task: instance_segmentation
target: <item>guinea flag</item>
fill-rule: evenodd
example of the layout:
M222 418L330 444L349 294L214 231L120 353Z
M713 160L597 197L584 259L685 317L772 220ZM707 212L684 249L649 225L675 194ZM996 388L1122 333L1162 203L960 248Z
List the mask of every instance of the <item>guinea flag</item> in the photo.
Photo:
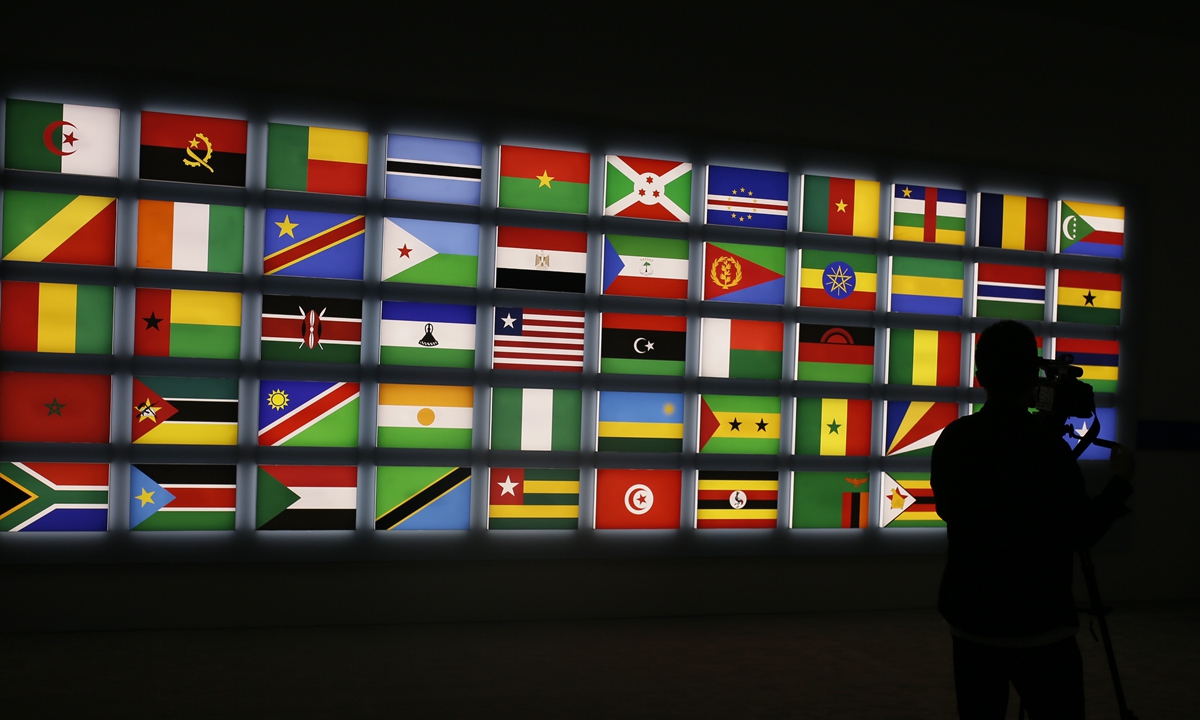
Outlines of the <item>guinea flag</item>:
M872 414L872 401L864 399L819 398L799 398L797 402L796 437L796 455L863 456L870 455Z
M93 375L49 373L0 372L0 408L4 408L4 421L0 425L0 442L64 442L109 443L111 388L111 377L107 375Z
M110 108L10 99L6 101L5 145L5 168L108 177L116 177L118 173L120 110Z
M866 237L879 237L880 182L873 181L806 175L802 179L802 231Z
M589 198L590 156L585 153L501 145L500 157L499 207L584 214L588 212Z
M780 380L782 376L783 323L719 318L703 318L701 322L701 344L700 375L706 377L717 377Z
M145 179L245 187L248 122L239 120L171 114L143 111L141 119L140 178Z
M113 305L113 288L102 286L8 281L0 284L0 350L33 352L112 354Z
M138 203L137 267L208 272L243 273L244 207L140 199Z
M952 387L960 385L962 350L962 333L950 331L892 328L890 332L887 384Z
M368 132L269 123L266 188L359 196L365 196L367 180Z
M9 261L65 263L113 266L115 257L116 213L117 202L114 198L6 190L3 199L3 259Z
M779 397L719 395L706 394L701 396L700 411L699 452L723 454L775 454L779 453L781 401Z
M134 354L144 356L238 359L240 353L241 293L147 288L136 288Z
M785 249L781 247L709 242L705 244L704 283L704 300L716 300L724 302L757 303L782 305L784 297Z

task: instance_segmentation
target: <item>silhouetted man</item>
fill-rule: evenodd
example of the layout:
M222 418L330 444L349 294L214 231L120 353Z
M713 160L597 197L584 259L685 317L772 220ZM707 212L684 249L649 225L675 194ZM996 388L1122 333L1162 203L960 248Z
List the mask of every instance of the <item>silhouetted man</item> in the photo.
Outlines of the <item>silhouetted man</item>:
M1004 718L1011 681L1033 719L1065 720L1084 717L1082 662L1076 640L1078 617L1072 593L1073 552L1093 545L1115 519L1129 512L1123 502L1131 494L1132 457L1122 449L1114 450L1110 462L1114 477L1096 498L1088 498L1079 467L1061 434L1028 412L1038 377L1037 343L1030 328L1013 321L1001 321L983 331L976 346L976 374L988 397L981 411L950 423L933 448L931 477L938 513L947 522L948 554L939 595L939 610L952 629L957 703L963 720Z

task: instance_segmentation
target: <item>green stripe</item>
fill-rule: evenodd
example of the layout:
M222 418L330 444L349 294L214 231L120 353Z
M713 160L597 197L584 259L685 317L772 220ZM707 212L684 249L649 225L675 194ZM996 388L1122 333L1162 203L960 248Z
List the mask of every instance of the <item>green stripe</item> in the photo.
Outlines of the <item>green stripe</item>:
M685 361L638 359L608 358L601 357L600 373L653 375L666 376L683 376L685 369Z
M428 285L441 285L473 288L477 285L478 269L478 257L471 255L457 255L440 253L410 268L385 279L386 282L399 282Z
M458 469L451 467L408 467L380 466L377 470L376 497L376 519L398 506L441 478ZM469 479L463 481L470 483Z
M113 288L79 284L77 292L75 353L112 354L113 320Z
M527 490L524 493L524 505L552 505L577 506L579 501L577 493L532 493ZM525 480L529 480L528 475Z
M607 235L606 237L619 255L638 255L659 258L666 258L687 260L689 256L689 248L687 240L681 240L620 235Z
M719 395L704 394L703 399L714 412L753 412L777 414L781 412L781 402L780 397Z
M677 205L684 213L690 215L691 211L691 192L692 174L689 170L688 172L680 176L667 184L664 191L667 198Z
M380 363L386 365L403 365L433 367L473 368L475 363L475 350L440 348L412 347L381 346Z
M785 252L784 248L776 247L712 242L713 246L783 275L786 268Z
M1117 390L1118 381L1114 380L1090 380L1085 377L1082 379L1093 387L1094 392L1116 392Z
M529 468L525 470L525 480L556 480L579 481L581 472L577 469L541 469Z
M888 528L897 527L931 527L938 528L947 526L944 521L936 520L905 520L902 518L894 521L887 526Z
M870 483L863 483L856 488L850 483L846 482L846 478L866 477L866 473L830 472L797 472L794 478L792 528L840 528L842 519L842 502L843 492L857 492L863 494L862 502L868 502L867 491Z
M489 529L498 530L521 529L557 529L574 530L578 528L578 518L489 518Z
M522 388L494 388L492 399L492 433L491 448L495 450L521 450L521 437L523 402Z
M221 399L238 400L238 383L237 379L215 378L144 377L139 375L137 379L164 398Z
M210 205L209 228L208 272L243 273L244 208L239 207L217 205Z
M803 212L802 217L802 230L806 232L828 232L829 182L829 177L813 176L804 176Z
M606 166L606 208L611 206L629 195L634 191L634 182L630 179L610 162Z
M922 228L924 227L924 214L901 212L898 211L893 213L894 223L895 226Z
M202 530L206 531L219 530L234 530L235 511L227 511L193 512L156 512L132 529L138 531L161 531Z
M31 192L15 190L5 190L3 201L3 232L2 239L3 255L7 255L22 243L32 234L74 200L77 196L71 195Z
M1038 321L1044 320L1044 304L1018 303L994 300L978 300L977 317Z
M779 380L782 376L782 368L783 356L782 352L730 349L729 369L730 377L735 378L762 379Z
M936 228L943 230L965 231L966 227L966 222L965 218L958 217L936 216Z
M798 398L796 404L796 455L819 455L821 446L821 420L822 398Z
M707 454L777 454L779 450L779 438L741 438L715 437L710 439L699 452Z
M266 186L271 189L303 191L307 190L307 173L309 128L304 126L271 123L268 127L268 149Z
M555 451L579 451L581 447L582 421L582 392L578 390L570 390L564 389L553 391L551 449ZM531 479L527 473L527 479Z
M875 274L877 270L877 259L875 255L818 250L805 248L801 252L802 268L823 270L834 262L843 262L849 265L857 273L866 273Z
M893 276L909 276L963 280L963 261L929 259L898 256L893 258Z
M540 181L536 179L501 177L499 189L499 207L586 214L588 210L589 183L576 183L553 180L550 187L539 187Z
M261 346L262 360L269 360L332 363L357 364L360 362L361 349L360 345L324 344L317 348L310 349L297 340L281 341L262 341Z
M472 432L470 429L449 428L407 428L379 427L378 432L378 443L380 447L452 449L470 449Z
M598 437L598 451L635 452L672 452L677 453L682 452L682 440L666 438L633 438L611 437Z
M1111 325L1118 325L1120 321L1120 309L1115 309L1059 305L1057 320L1061 322L1072 322Z
M864 365L818 362L799 362L797 380L804 381L863 383L868 384L872 382L874 365Z
M358 447L359 398L355 398L347 404L285 442L282 446L295 447Z
M893 384L913 385L913 365L915 334L912 329L892 329L891 334L891 343L889 353L889 364L888 383Z
M170 326L170 345L169 356L176 357L238 359L240 352L240 326L200 325L173 323Z
M51 123L62 120L63 106L59 104L31 101L8 99L6 109L5 167L48 172L61 172L61 158L46 148L43 139L44 130Z

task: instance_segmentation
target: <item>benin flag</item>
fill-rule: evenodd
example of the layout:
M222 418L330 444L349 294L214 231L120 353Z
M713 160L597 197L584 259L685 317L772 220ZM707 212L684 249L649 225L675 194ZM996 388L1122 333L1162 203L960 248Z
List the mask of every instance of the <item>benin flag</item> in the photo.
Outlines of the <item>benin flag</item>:
M468 386L448 386L380 383L379 388L378 427L378 443L380 447L470 449L472 438L474 387Z
M805 175L802 179L802 231L866 237L878 237L879 228L880 183L876 181L836 178L811 175Z
M208 272L243 273L244 208L239 207L141 199L138 204L137 267Z
M797 380L804 381L839 382L868 384L873 381L875 332L874 328L849 326L800 323L798 329L798 347Z
M198 531L233 530L235 526L237 465L136 464L131 467L130 480L130 529L141 531L182 530Z
M578 390L564 389L514 388L494 388L492 392L492 430L491 449L496 450L548 451L579 451L581 446L582 393Z
M1111 325L1119 325L1120 319L1122 279L1120 274L1063 269L1058 271L1058 280L1056 310L1056 321Z
M109 443L111 377L107 375L91 375L9 372L0 372L0 406L4 412L4 420L0 425L0 442L64 442Z
M490 468L488 529L555 529L574 530L578 528L580 473L579 469Z
M911 454L921 456L928 456L941 432L949 423L958 418L959 404L952 402L905 401L889 401L886 405L886 423L884 445L885 455Z
M636 452L682 452L683 424L683 393L667 393L600 391L599 398L598 451Z
M817 398L797 398L796 415L796 454L803 455L847 456L863 456L871 454L872 401L863 399Z
M116 177L118 173L120 114L118 109L10 99L6 102L5 144L5 168L109 177Z
M241 311L242 298L240 293L146 288L136 288L134 354L142 356L214 358L237 359L240 353Z
M1083 370L1082 380L1090 384L1095 392L1117 392L1120 341L1079 339L1073 338L1056 338L1054 342L1055 357L1060 358L1065 354L1071 354L1073 358L1072 362Z
M3 205L3 259L7 261L64 263L112 266L115 258L116 200L112 198L5 190Z
M865 472L835 472L803 471L794 474L792 528L864 528L868 526L869 508L869 475Z
M782 305L784 298L785 248L754 245L707 242L705 248L704 300L716 300L724 302L757 303Z
M980 193L978 211L978 246L1031 251L1045 251L1047 247L1048 199L989 193Z
M355 526L357 499L357 466L283 466L273 465L258 467L256 495L256 528L262 530L353 530Z
M876 307L877 256L873 255L835 251L801 249L800 306L874 311Z
M1059 229L1059 249L1060 253L1115 258L1122 258L1123 252L1125 207L1075 201L1061 201L1059 205L1058 225Z
M259 390L259 409L258 442L260 446L344 447L358 446L359 383L340 382L261 380Z
M238 383L237 379L157 377L138 376L133 379L131 410L132 441L136 444L237 445Z
M696 527L701 529L708 528L754 528L767 529L776 527L778 514L778 471L746 471L700 470L698 474Z
M937 513L935 498L931 488L929 472L897 472L883 473L881 478L879 527L945 527L945 523Z
M377 469L375 530L469 530L471 483L471 469L467 467L392 467L382 466Z
M690 219L692 175L692 164L686 163L609 155L606 158L605 215L685 222Z
M108 522L109 465L100 463L16 462L0 462L0 532L75 531L106 531Z
M277 189L360 196L366 195L368 147L368 133L364 132L274 123L269 123L268 129L267 172L266 184L268 189Z
M700 399L699 452L717 454L775 454L779 452L781 402L779 397L743 396L704 394Z
M141 117L140 178L146 179L244 187L246 177L247 121L171 114L143 111Z
M962 333L946 331L892 328L890 334L887 383L897 385L909 385L954 387L960 385L962 350Z
M0 284L0 350L32 352L111 354L113 329L113 288L101 286L7 281Z
M782 378L783 323L717 318L703 318L701 329L701 346L700 375L706 377L719 377L778 380Z
M590 156L586 153L509 146L500 146L499 207L586 214L588 210L589 196Z

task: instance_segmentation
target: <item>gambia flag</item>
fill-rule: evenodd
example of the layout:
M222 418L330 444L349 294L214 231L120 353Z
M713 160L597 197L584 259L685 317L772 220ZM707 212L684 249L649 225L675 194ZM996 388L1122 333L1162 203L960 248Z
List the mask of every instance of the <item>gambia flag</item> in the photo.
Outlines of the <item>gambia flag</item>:
M491 450L549 451L579 451L581 446L582 395L580 390L527 388L493 388L492 396Z
M931 488L929 471L919 472L886 472L881 475L880 506L879 527L945 527L945 523L937 513L936 502Z
M885 455L904 455L929 456L936 441L943 429L959 416L959 405L952 402L904 401L887 401L886 406L886 422L884 448Z
M660 469L656 470L599 468L596 472L595 529L679 529L682 495L681 470Z
M357 447L359 426L359 384L350 382L276 380L262 379L259 384L258 445L263 446L335 447Z
M135 323L134 354L140 356L238 359L240 352L240 346L242 297L240 293L171 289L137 288L135 302Z
M377 468L375 518L375 530L468 530L470 525L471 469L467 467L403 467L381 466Z
M380 447L415 448L470 449L472 440L474 393L473 386L448 386L380 383L379 387L378 414L378 443Z
M701 323L701 342L700 375L704 377L716 377L777 380L782 379L783 333L783 323L773 322L717 318L702 318Z
M800 323L798 329L798 341L797 380L804 381L859 383L868 384L873 381L875 347L875 329L870 327Z
M114 198L32 192L8 189L3 196L3 261L62 263L113 266L115 260L116 202Z
M1044 319L1046 294L1045 268L979 263L977 267L976 292L976 316L981 317L1030 321L1040 321Z
M475 288L477 284L480 227L474 224L395 218L384 218L383 240L382 278L386 282L397 282L428 285L444 285Z
M138 376L133 378L130 419L132 430L131 441L136 444L220 445L237 445L238 405L238 383L237 379L158 377Z
M245 187L248 122L239 120L192 116L143 111L141 115L140 158L140 178L144 179Z
M870 494L869 474L865 472L839 472L802 471L794 473L792 528L866 528L869 522Z
M355 526L357 499L357 466L285 466L273 465L258 467L256 494L256 528L260 530L353 530Z
M838 178L805 174L802 178L802 231L864 237L879 237L879 228L880 183L876 181Z
M4 422L0 424L0 442L54 442L109 443L110 433L111 375L16 372L0 372L0 408L4 409Z
M894 312L958 316L963 314L963 284L964 263L960 261L895 256L891 258L891 287L889 311Z
M1123 254L1125 207L1075 201L1061 201L1058 209L1059 253L1114 258L1121 258Z
M362 215L274 209L268 208L265 213L263 275L343 279L362 281L364 272L366 218Z
M229 206L141 199L138 203L137 267L144 268L233 273L243 273L244 208Z
M966 193L961 190L894 184L892 239L896 240L958 245L965 245L966 213Z
M667 393L600 391L599 399L598 450L624 452L683 452L683 395L679 393Z
M276 189L359 196L366 196L368 148L368 133L364 132L274 123L269 123L268 128L266 185L268 189Z
M362 331L362 299L264 295L262 303L262 324L261 357L265 360L358 364L360 360Z
M0 532L32 532L105 531L108 525L109 465L101 463L0 462Z
M706 242L705 250L704 300L715 300L725 302L756 303L782 305L784 300L785 250L780 247L726 243Z
M602 290L603 294L680 299L687 300L689 246L686 240L640 237L620 235L604 235Z
M96 354L110 355L112 351L113 321L113 288L103 286L5 281L0 286L0 350L10 351Z
M876 307L877 255L819 250L805 248L801 250L801 267L799 304L804 307L814 307L874 311Z
M11 169L109 177L118 177L120 110L111 108L11 99L6 100L5 145L5 167Z
M1079 366L1084 371L1081 379L1091 385L1095 392L1117 392L1120 342L1113 340L1095 340L1059 337L1054 340L1055 358L1062 358L1066 353L1072 356L1072 364Z
M872 401L864 399L819 398L798 398L796 406L796 455L848 456L865 456L871 453Z
M685 363L687 318L682 317L642 315L615 313L603 313L601 318L600 373L683 376Z
M703 394L700 399L699 440L699 452L714 454L775 454L779 453L781 400L777 397L724 395Z
M887 383L893 385L905 385L955 387L960 384L962 352L962 336L961 332L930 330L893 328L889 330L890 337L887 366L888 370Z
M578 529L580 473L579 469L490 468L488 530L513 529L554 529L573 530Z
M978 246L1031 251L1045 251L1047 247L1048 210L1049 204L1047 199L992 193L980 193L978 211Z
M130 486L130 529L141 531L194 531L233 530L235 526L237 465L136 464L131 467Z
M690 220L692 176L692 164L686 163L610 155L606 157L605 215L683 222Z
M696 527L700 529L713 528L750 528L767 529L776 527L778 514L778 494L779 484L777 471L717 470L699 470L697 484Z
M588 213L590 165L590 156L585 153L501 145L500 154L499 207L583 214Z
M1109 325L1118 325L1120 321L1122 282L1121 274L1062 269L1058 271L1058 283L1056 295L1056 321Z
M468 368L474 368L476 341L476 305L427 303L383 300L381 312L382 316L380 331L380 364Z

